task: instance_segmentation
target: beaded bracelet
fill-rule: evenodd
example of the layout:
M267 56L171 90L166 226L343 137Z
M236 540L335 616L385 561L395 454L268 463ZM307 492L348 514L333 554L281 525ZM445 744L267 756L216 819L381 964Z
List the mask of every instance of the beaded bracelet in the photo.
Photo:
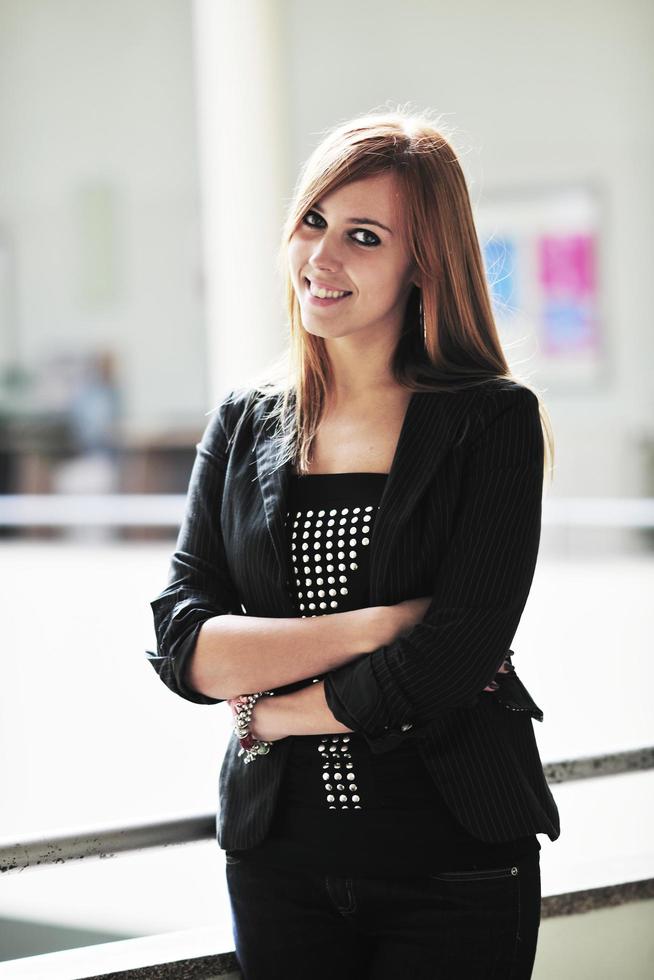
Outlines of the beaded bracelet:
M253 709L258 699L265 694L272 696L274 692L270 691L241 695L229 702L234 705L237 716L234 731L241 744L238 755L243 757L244 764L248 764L259 756L268 753L273 742L255 738L249 730L249 726Z

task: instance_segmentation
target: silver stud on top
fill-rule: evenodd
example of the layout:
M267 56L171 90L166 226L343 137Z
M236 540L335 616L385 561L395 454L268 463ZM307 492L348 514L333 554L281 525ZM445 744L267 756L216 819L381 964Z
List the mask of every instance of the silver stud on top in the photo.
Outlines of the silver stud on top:
M325 735L321 737L318 751L324 761L323 766L322 778L324 782L325 798L327 806L331 809L338 809L337 802L341 809L348 809L350 804L357 804L356 808L361 808L359 794L357 793L356 776L353 771L343 772L345 767L351 770L353 765L348 747L350 740L350 735L334 736ZM334 753L331 764L328 753ZM334 791L338 794L338 801Z
M297 511L294 515L290 537L290 552L297 590L297 598L302 617L320 615L339 608L339 597L350 595L351 575L359 570L359 551L370 544L372 510L379 509L369 505L363 508L359 506L334 507L329 509ZM347 735L323 735L317 748L325 806L330 809L362 809L362 803L351 751L351 736Z
M358 555L359 542L357 536L359 532L368 534L368 526L358 526L360 507L330 508L328 524L333 525L336 519L335 515L340 513L339 524L349 527L340 526L337 530L340 546L344 547L347 538L348 553L342 550L338 551L340 588L319 589L315 592L309 587L305 593L299 592L298 598L312 600L317 597L321 602L300 603L300 608L303 613L306 608L313 610L317 608L323 610L338 608L337 595L345 596L349 594L347 575L342 573L357 571L359 566L355 560ZM301 511L297 512L293 525L294 529L301 522L303 526L301 548L306 554L301 555L305 566L305 587L313 586L312 574L319 576L323 574L321 546L322 531L320 529L323 522L320 518L326 515L326 510L318 511L318 520L312 521L314 510L307 510L305 514ZM302 585L296 554L298 546L296 540L298 532L293 530L291 537L291 555L298 588ZM326 584L333 587L336 583L334 576L330 575L325 584L321 577L316 578L316 585L321 586ZM325 562L332 562L334 555L328 550L324 555ZM331 527L325 531L325 537L331 537L334 533ZM362 537L360 542L362 546L368 543L368 537ZM327 563L327 571L334 571L334 566ZM371 520L371 515L366 513L363 520ZM311 552L313 552L313 571L311 567ZM329 597L329 603L323 601ZM346 562L346 556L350 561Z

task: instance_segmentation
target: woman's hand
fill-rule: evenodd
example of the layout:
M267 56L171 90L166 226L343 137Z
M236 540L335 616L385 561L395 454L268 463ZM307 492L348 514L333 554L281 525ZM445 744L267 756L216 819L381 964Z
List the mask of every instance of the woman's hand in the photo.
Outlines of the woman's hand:
M285 737L287 733L280 730L279 718L272 703L275 698L265 695L256 700L251 716L249 730L254 738L264 741L275 741ZM227 699L236 725L238 714L236 706L238 699Z
M497 671L495 677L499 674L505 674L511 671L512 666L509 660L505 658ZM492 692L498 689L499 687L497 680L493 679L483 690L486 692Z

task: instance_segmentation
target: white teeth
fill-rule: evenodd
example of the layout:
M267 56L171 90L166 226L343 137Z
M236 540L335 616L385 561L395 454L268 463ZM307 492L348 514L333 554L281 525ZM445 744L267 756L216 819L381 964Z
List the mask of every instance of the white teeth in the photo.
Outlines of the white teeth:
M348 291L335 291L322 288L318 288L314 286L313 282L309 282L310 294L318 298L337 298L348 295Z

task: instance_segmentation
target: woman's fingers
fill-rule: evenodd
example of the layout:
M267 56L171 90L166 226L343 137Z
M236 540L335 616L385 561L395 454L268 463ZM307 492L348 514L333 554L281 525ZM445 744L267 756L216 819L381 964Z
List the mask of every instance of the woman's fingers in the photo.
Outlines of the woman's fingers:
M496 673L499 674L505 674L510 672L512 666L509 660L505 659ZM484 691L494 691L498 689L500 685L494 680L484 688Z

